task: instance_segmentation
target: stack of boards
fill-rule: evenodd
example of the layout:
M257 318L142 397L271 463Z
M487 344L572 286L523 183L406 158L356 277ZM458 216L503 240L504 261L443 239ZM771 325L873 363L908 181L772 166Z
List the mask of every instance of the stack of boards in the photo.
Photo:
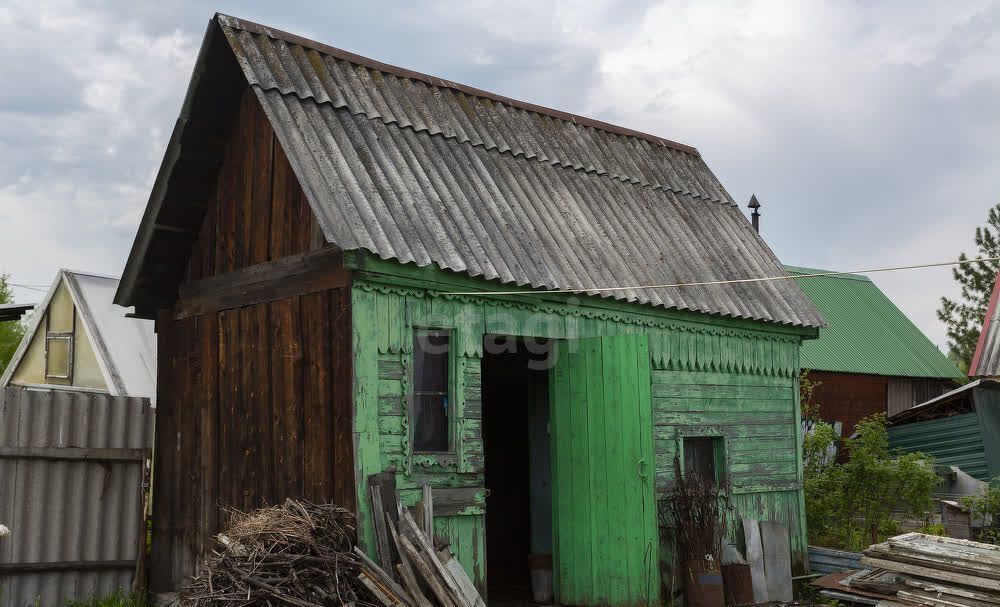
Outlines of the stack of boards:
M460 563L456 560L447 546L436 548L433 532L433 499L430 486L424 486L423 500L417 507L417 520L399 500L394 491L387 491L388 509L383 501L383 487L373 483L370 488L379 564L369 558L357 547L355 551L365 563L359 578L385 607L487 607Z
M880 580L886 585L880 591L894 596L877 602L878 607L1000 607L1000 546L909 532L865 549L861 563L872 570L864 578L873 582Z

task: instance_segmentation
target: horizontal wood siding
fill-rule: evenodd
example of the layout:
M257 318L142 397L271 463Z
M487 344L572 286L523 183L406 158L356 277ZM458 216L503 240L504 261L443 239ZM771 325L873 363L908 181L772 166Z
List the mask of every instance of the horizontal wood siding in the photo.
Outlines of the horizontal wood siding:
M651 309L640 315L591 307L523 304L498 298L444 297L369 275L356 275L352 293L356 462L358 478L393 469L405 499L417 500L417 490L425 481L438 490L470 489L470 498L484 490L484 449L482 434L481 365L484 335L500 334L558 339L643 332L649 336L655 423L657 483L661 491L668 484L678 427L701 427L708 423L732 438L732 467L740 482L740 499L747 514L766 520L776 515L789 522L796 558L804 562L806 539L802 512L797 403L798 335L715 326L709 316L701 323L674 320ZM411 454L406 399L412 361L412 330L415 325L451 328L457 369L454 377L455 453L446 455ZM457 514L448 514L449 524L435 523L440 532L455 542L470 543L460 534L471 528L481 535L486 528L476 521L485 513L485 500L469 499ZM373 534L364 486L358 486L359 532L363 547L372 550ZM474 579L485 580L485 552L463 550L459 559ZM472 545L485 546L482 536ZM464 516L471 520L456 524Z
M717 373L654 370L652 378L654 439L657 456L657 484L660 491L665 491L673 478L674 459L679 453L679 445L685 436L724 436L728 477L737 493L794 489L799 479L799 453L794 449L798 420L795 410L795 378Z

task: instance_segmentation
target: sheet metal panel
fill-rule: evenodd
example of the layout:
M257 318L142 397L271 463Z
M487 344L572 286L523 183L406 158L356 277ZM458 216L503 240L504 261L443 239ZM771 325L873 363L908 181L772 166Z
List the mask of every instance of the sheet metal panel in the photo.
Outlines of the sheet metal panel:
M588 124L558 112L535 111L485 95L472 94L467 87L415 78L329 55L320 46L254 24L249 32L239 20L219 15L219 23L245 75L261 100L329 241L346 250L364 249L387 259L441 267L517 286L573 289L780 276L784 270L698 154L691 149ZM672 308L801 326L820 327L823 318L791 280L740 285L614 292L611 297Z
M936 464L954 466L958 467L964 472L980 480L989 481L991 476L985 452L984 440L980 428L976 412L888 427L890 448L899 448L908 452L920 452L934 456Z
M860 562L861 553L833 549L814 546L809 546L808 550L809 566L810 573L823 574L854 570L863 568Z
M902 377L957 379L963 374L912 321L867 277L860 275L800 277L795 281L818 308L828 324L818 339L804 342L801 351L802 367L813 370ZM793 276L821 273L825 270L786 266L786 270Z
M152 321L126 316L127 309L113 304L113 298L120 281L116 278L88 273L63 270L79 312L84 321L93 346L98 355L114 395L155 398L156 338Z
M981 480L992 480L1000 475L1000 392L992 382L982 382L980 386L974 389L973 398L984 447L984 453L988 467L989 479Z
M136 561L139 553L142 468L141 461L111 462L0 458L0 521L11 528L11 535L0 539L0 565L23 563ZM95 448L119 448L150 449L152 441L153 411L147 399L65 391L41 391L9 387L0 394L0 447ZM25 605L58 605L68 599L80 599L109 593L118 588L130 589L134 566L94 571L79 570L0 574L0 607L21 607Z
M970 377L995 377L1000 376L1000 306L997 305L1000 298L1000 273L997 280L995 280L976 350L971 363Z

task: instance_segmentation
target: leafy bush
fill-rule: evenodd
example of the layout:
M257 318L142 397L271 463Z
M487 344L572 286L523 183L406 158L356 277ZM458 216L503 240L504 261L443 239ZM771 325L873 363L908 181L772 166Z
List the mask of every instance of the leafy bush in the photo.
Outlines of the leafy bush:
M148 607L148 603L145 596L141 594L127 593L119 589L109 595L101 597L94 597L84 600L76 600L66 601L63 607Z
M872 543L873 536L881 540L896 533L899 525L889 517L892 511L902 511L906 517L924 518L933 506L933 493L939 481L931 458L922 454L895 452L889 449L885 414L876 414L858 423L856 437L843 440L850 459L840 464L831 456L832 446L838 439L832 425L817 421L804 441L803 453L807 518L811 543L849 550L860 550Z
M963 505L970 510L970 516L973 520L978 519L983 519L993 523L981 530L980 534L976 539L980 541L995 544L1000 544L1000 503L1000 490L999 479L994 479L994 481L986 486L983 492L978 495L963 497Z

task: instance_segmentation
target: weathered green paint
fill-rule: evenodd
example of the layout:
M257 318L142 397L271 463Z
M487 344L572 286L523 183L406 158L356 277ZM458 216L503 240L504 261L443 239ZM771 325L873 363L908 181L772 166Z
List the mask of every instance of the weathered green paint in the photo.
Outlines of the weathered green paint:
M449 538L451 542L451 550L481 593L486 597L485 574L486 557L485 536L485 517L481 514L474 515L442 516L435 517L434 525L436 535Z
M654 459L650 419L649 358L646 334L634 334L571 340L558 343L558 359L550 375L550 395L553 465L553 513L555 532L554 557L558 578L556 602L574 605L652 605L659 601L658 535L655 508L654 480L649 467Z
M676 439L687 432L704 431L727 437L727 460L738 486L737 505L745 515L789 524L795 563L806 559L797 397L798 350L801 339L815 336L816 331L655 308L590 297L543 294L527 296L453 296L442 292L496 289L496 284L429 268L416 268L360 255L346 255L354 273L353 297L355 364L355 443L362 547L373 551L369 501L364 482L368 474L395 469L398 485L409 500L425 481L436 488L457 487L485 488L482 432L481 364L484 335L495 334L574 340L590 337L643 334L649 345L645 363L597 368L598 357L588 357L587 383L572 386L578 395L639 385L652 405L642 426L647 429L654 453L646 467L660 493L672 479ZM446 455L411 454L406 400L412 356L412 327L437 326L453 329L452 393L454 417L454 452ZM484 503L472 503L459 514L436 523L440 533L467 546L458 557L473 579L485 582ZM588 452L620 450L616 457L637 459L643 439L641 432L609 436L586 432L587 441L569 452L570 461L586 462ZM617 411L584 398L588 414L578 419L577 434ZM630 506L621 492L594 498L592 509L621 514ZM573 480L553 478L553 496L561 495L560 481L571 483L565 495L584 494L590 483L576 487ZM593 542L611 542L614 530L595 528L591 509L589 517ZM619 583L617 596L627 596L621 584L635 581L631 577ZM476 541L467 540L466 533L476 533ZM643 372L649 373L649 381L639 379ZM583 552L577 562L587 562Z

